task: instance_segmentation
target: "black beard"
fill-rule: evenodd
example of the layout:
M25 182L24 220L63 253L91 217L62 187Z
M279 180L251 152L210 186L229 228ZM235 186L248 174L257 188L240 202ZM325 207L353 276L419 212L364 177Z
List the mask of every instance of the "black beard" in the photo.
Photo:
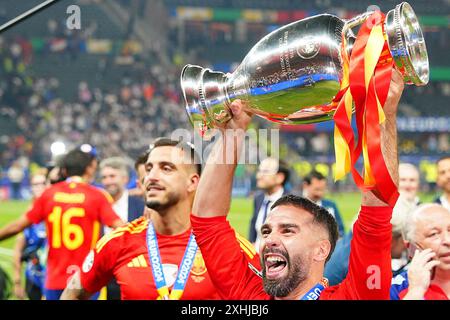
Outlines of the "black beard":
M160 209L165 206L163 205L162 205L160 201L156 201L152 200L146 202L146 207L150 209L152 209L156 211L160 210Z
M146 203L147 208L152 209L156 211L161 214L162 213L167 209L178 203L180 199L178 195L174 194L170 193L172 194L168 194L168 196L167 201L163 202L162 202L158 200L147 200Z
M298 285L306 279L309 272L308 268L305 266L300 257L295 257L291 264L288 256L287 258L287 254L283 254L285 257L288 264L288 274L283 278L275 280L271 280L266 278L266 270L264 260L262 271L263 283L264 289L266 293L273 297L285 297L289 295Z

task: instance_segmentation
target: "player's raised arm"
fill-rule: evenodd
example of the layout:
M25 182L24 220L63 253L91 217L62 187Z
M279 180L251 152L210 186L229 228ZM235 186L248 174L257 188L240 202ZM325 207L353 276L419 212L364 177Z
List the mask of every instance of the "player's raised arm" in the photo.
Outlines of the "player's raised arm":
M362 205L358 218L353 227L353 238L351 242L351 249L348 275L341 285L335 298L356 299L389 299L389 290L392 276L391 265L391 249L392 227L390 222L392 215L392 207L380 200L371 192L363 193ZM384 108L386 120L381 127L381 147L384 160L394 183L398 184L397 133L396 128L396 119L397 107L404 87L402 77L397 71L393 70L390 88Z
M221 131L221 135L216 142L204 167L203 173L198 186L193 206L193 215L201 217L226 216L229 212L232 187L234 173L238 162L240 153L245 136L245 132L251 120L251 116L242 111L242 102L237 100L232 103L231 108L233 113L233 117Z
M394 183L398 186L398 167L397 128L397 114L398 106L404 87L404 83L401 75L395 68L392 72L392 76L388 96L383 109L385 114L386 120L381 126L381 149L385 163ZM380 200L371 192L364 192L362 199L362 206L387 206L387 204Z
M202 173L195 197L191 219L192 227L210 276L217 290L224 299L255 299L267 297L263 290L262 283L259 273L259 257L251 244L235 233L225 218L230 209L231 195L233 178L245 134L246 129L252 117L242 111L242 104L239 100L232 103L233 119L225 125L227 130L221 130L222 135L215 144Z

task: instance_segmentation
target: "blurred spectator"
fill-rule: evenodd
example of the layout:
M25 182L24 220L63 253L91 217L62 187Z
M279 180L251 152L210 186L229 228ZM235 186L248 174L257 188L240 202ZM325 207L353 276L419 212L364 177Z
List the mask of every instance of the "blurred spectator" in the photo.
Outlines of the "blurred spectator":
M15 200L17 200L22 199L21 192L21 185L25 175L24 169L19 162L20 161L15 161L9 169L7 173L7 175L11 185L11 192L12 190L11 198Z
M128 169L125 159L118 157L112 157L103 160L100 164L100 170L101 182L106 190L113 199L113 208L116 213L123 221L130 222L142 216L144 212L144 200L140 197L130 196L126 188L129 178ZM120 288L115 279L115 278L107 284L107 300L121 300L121 295ZM112 231L112 229L105 226L104 229L104 235Z
M257 193L254 197L253 215L250 224L249 239L258 249L261 236L260 230L269 212L271 207L279 198L288 193L286 186L289 180L290 174L289 168L286 162L281 159L271 158L267 158L262 160L258 168L256 175L257 188L261 190L261 192Z
M100 172L101 182L105 189L112 198L113 200L113 208L116 213L123 221L130 222L142 216L144 209L144 202L141 197L130 196L126 188L129 180L128 168L125 160L120 157L111 157L103 160L100 164ZM107 233L112 230L109 228L105 227L104 232Z
M149 152L147 149L146 151L139 155L139 156L136 160L134 166L134 168L137 174L136 181L136 188L129 190L129 194L131 195L140 197L140 198L145 200L145 195L144 178L146 174L146 171L145 166L148 158Z
M446 156L437 161L437 178L436 182L438 186L442 189L443 193L440 197L435 199L435 202L440 204L444 207L450 210L450 156Z
M338 225L338 230L341 238L344 234L344 224L341 216L337 206L332 200L324 199L325 194L327 190L327 181L324 175L314 169L309 175L304 178L303 185L303 196L309 199L319 205L327 209L330 213L335 218Z
M3 270L1 266L0 267L0 300L8 300L11 294L12 290L12 282L10 278L7 273Z
M420 183L420 175L417 167L412 164L408 163L399 163L399 185L398 189L403 198L412 205L417 205L420 203L420 199L418 198L418 194Z
M38 224L32 225L24 230L23 233L17 236L13 254L14 268L14 293L18 299L24 299L26 295L31 300L41 300L43 296L43 292L45 275L45 264L47 251L46 246L46 236L47 236L45 223L43 222ZM50 181L47 182L46 174L46 170L40 170L31 176L31 181L32 201L36 199L43 193ZM22 285L22 262L26 262L25 281L25 291Z

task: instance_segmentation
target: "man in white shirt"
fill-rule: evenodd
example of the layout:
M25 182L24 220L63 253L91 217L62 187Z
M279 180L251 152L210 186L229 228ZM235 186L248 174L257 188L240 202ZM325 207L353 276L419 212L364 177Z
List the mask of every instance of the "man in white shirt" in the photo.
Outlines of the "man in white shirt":
M262 192L257 193L254 198L254 213L250 224L249 239L258 249L260 238L260 230L266 218L271 206L280 198L288 192L285 187L289 179L290 173L288 165L281 159L271 158L267 158L260 162L256 176L257 186Z
M144 210L144 203L141 198L129 196L127 185L129 180L128 167L124 159L119 157L112 157L104 160L100 163L101 182L106 190L113 199L113 208L117 215L125 222L133 221L142 215ZM104 230L106 233L110 231L110 228Z

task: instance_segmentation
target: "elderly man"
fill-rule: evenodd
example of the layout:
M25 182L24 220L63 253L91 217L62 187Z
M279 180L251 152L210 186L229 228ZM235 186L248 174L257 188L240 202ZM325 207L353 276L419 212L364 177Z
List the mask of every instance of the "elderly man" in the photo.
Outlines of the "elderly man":
M450 211L439 204L425 204L420 206L412 212L408 222L405 226L404 233L407 247L412 260L408 270L394 278L391 289L391 299L396 300L402 299L423 300L448 300L450 296Z

